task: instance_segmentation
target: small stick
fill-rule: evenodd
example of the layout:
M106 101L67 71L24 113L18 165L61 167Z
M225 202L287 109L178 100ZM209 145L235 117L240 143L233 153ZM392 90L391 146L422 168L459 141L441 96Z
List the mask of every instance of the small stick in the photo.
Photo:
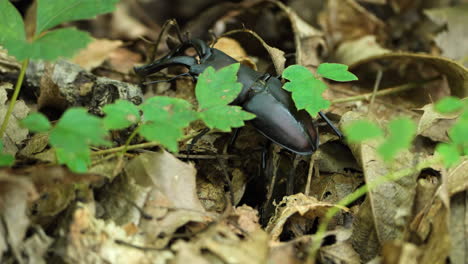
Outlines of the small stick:
M416 88L420 86L421 85L440 79L440 76L436 76L436 77L421 81L417 82L410 83L381 90L375 93L375 96L381 96L393 94L402 92ZM365 100L369 100L372 96L374 93L372 92L370 93L369 93L353 96L331 100L331 103L334 104L350 102Z

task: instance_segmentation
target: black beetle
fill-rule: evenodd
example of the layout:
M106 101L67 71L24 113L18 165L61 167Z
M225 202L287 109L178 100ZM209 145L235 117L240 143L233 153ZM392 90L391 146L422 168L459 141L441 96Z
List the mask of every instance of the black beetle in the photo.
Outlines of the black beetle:
M237 74L238 80L243 86L239 95L231 104L240 106L245 110L257 116L251 122L255 128L268 138L289 150L302 155L312 154L317 148L319 144L318 132L309 114L304 111L297 111L289 92L283 89L281 80L266 73L260 73L246 66L241 64ZM182 42L167 55L149 64L139 67L135 67L135 72L141 76L146 76L157 72L172 65L181 65L187 67L189 75L196 79L207 67L212 66L217 70L237 62L234 58L215 48L211 48L203 41L199 39L193 39ZM185 55L185 51L189 48L194 48L199 56L198 60L194 57ZM342 134L334 127L324 114L320 112L320 116L331 126L340 138Z

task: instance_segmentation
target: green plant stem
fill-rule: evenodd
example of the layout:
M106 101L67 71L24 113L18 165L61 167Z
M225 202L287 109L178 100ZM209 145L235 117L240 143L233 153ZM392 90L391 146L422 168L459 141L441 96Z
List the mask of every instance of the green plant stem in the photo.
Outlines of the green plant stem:
M91 156L95 156L113 153L118 152L125 150L125 152L129 150L140 149L149 148L158 146L162 145L158 142L152 141L153 142L148 142L132 145L126 145L108 149L103 150L95 151L91 153ZM193 138L194 137L200 133L194 133L185 136L179 141L186 141Z
M420 81L406 84L389 88L375 92L368 93L359 95L342 98L331 100L331 103L334 104L350 102L358 101L363 100L368 100L372 98L374 96L383 96L402 92L416 88L424 84L440 79L440 76L436 76L436 77L425 80Z
M124 147L119 155L119 156L123 156L127 151L130 144L130 143L133 139L138 133L139 129L140 131L141 123L131 134L126 141Z
M389 173L385 175L381 176L374 180L360 187L356 190L350 194L345 197L336 204L337 206L330 208L322 219L314 236L307 263L314 263L319 249L322 243L328 226L331 220L340 210L339 206L346 207L350 204L358 199L364 195L369 191L384 183L397 180L401 178L418 172L425 168L430 166L441 162L442 158L439 156L437 156L419 163L412 167Z
M0 129L0 139L3 138L3 135L7 128L9 120L11 116L21 88L23 82L27 67L29 63L29 59L25 59L22 63L19 76L17 82L16 81L14 92L12 98L11 98L9 106Z

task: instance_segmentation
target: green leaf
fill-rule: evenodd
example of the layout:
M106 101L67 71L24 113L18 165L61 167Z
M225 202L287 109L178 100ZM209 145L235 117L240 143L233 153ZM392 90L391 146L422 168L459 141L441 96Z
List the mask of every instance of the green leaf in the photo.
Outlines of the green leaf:
M456 144L468 144L468 119L467 119L463 117L463 113L462 115L458 120L450 129L448 134L449 134L451 140Z
M237 75L240 65L239 63L235 63L216 71L213 67L209 67L199 76L195 90L196 97L198 101L200 110L207 109L211 107L222 105L226 105L233 101L238 95L242 89L242 84L237 82Z
M68 168L74 172L79 173L83 173L87 172L87 167L91 164L91 160L89 148L85 147L82 151L69 151L65 149L59 148L55 148L56 152L57 160L59 164L66 164Z
M460 154L458 149L456 145L452 144L441 143L436 146L436 152L440 154L446 167L449 168L457 164L460 159Z
M37 34L51 28L64 22L91 18L100 14L111 12L115 9L115 5L119 0L38 0L37 12L36 33Z
M331 80L343 82L358 80L358 78L352 73L348 71L348 66L346 65L335 63L321 63L317 69L317 73L323 77Z
M195 111L193 113L191 104L184 100L183 99L159 96L151 98L139 107L143 112L144 124L141 125L138 132L149 141L155 141L160 143L171 151L176 152L178 149L178 145L177 141L183 136L182 128L188 126L190 122L196 119Z
M26 38L23 20L22 21L22 17L16 8L11 4L9 0L0 0L0 45L4 46L8 50L12 49L11 44L5 42L5 40L14 40L20 42L26 42Z
M416 126L412 120L406 117L402 117L389 122L388 127L389 136L386 139L378 148L378 152L381 154L385 161L389 161L393 159L399 151L404 149L408 149L413 139L416 134Z
M36 112L36 113L29 114L27 117L22 120L21 119L21 124L25 127L34 132L44 132L48 131L51 127L51 125L49 121L46 116L41 113Z
M71 108L65 112L54 128L52 130L50 134L49 141L52 147L56 148L57 157L60 164L66 164L71 169L77 172L82 172L83 164L86 166L90 165L89 149L87 148L91 145L111 145L105 138L107 135L108 131L104 129L103 125L100 119L90 114L83 108ZM77 164L73 163L73 159L77 159Z
M358 120L351 123L343 128L343 132L344 132L348 141L353 143L356 142L362 142L362 141L382 136L384 132L376 124L367 120Z
M4 142L0 141L0 167L8 166L12 166L14 164L14 160L15 160L13 156L9 154L3 153L3 143Z
M204 111L199 113L200 118L202 119L209 128L215 128L225 132L230 132L232 127L240 127L244 125L244 120L249 120L255 118L255 115L251 113L242 110L242 108L238 106L216 106Z
M450 113L455 112L461 110L464 106L464 105L463 101L456 97L450 96L446 96L448 97L445 97L435 104L435 110L441 113Z
M91 40L91 38L87 32L82 31L72 28L63 28L55 30L49 32L40 38L39 38L32 43L32 46L28 57L32 59L54 60L60 57L70 57L74 55L77 51L86 47Z
M283 77L289 80L283 87L285 90L292 92L292 97L298 110L305 109L312 117L316 117L318 112L326 109L330 106L330 102L324 99L322 95L327 87L324 83L316 79L310 71L305 67L298 65L291 65L284 70Z
M31 43L23 41L11 40L7 39L5 42L8 47L8 51L10 55L14 56L19 60L23 60L27 58L33 59L54 60L60 57L71 57L80 49L85 48L87 44L91 41L91 39L88 33L72 28L64 28L49 32Z
M103 110L106 115L103 120L104 126L108 129L121 129L129 127L129 126L138 122L140 118L139 108L130 102L125 100L117 100L115 103L104 106Z

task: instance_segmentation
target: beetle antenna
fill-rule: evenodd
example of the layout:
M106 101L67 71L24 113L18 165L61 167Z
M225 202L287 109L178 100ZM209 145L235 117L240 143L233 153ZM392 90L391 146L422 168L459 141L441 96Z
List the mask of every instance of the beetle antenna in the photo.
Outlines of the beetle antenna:
M169 79L165 80L158 80L154 81L144 82L143 85L147 85L152 84L166 82L170 82L177 79L178 78L184 76L190 76L190 73L186 72L188 73L183 73Z

